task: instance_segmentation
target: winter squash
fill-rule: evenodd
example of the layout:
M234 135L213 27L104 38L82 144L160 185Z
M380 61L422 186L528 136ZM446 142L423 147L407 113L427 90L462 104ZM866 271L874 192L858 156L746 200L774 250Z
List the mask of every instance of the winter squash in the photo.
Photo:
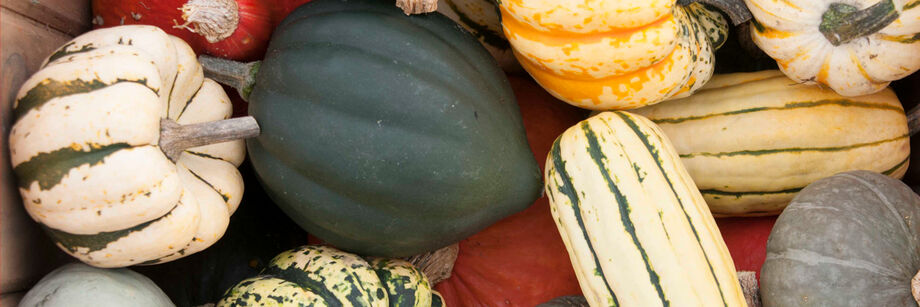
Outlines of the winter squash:
M508 72L522 72L522 68L513 55L511 47L503 33L498 5L494 0L439 0L437 11L450 18L462 26L480 41L498 62L502 69Z
M875 93L886 88L890 81L901 79L920 69L920 9L917 1L872 0L858 1L823 0L819 1L791 1L745 0L753 16L751 31L754 42L765 52L777 61L781 70L790 78L799 82L824 84L843 96L857 96Z
M729 28L721 14L697 3L677 7L674 0L636 1L596 1L584 4L565 1L540 1L500 0L503 29L521 65L540 84L557 98L579 107L595 110L630 109L656 103L669 98L690 95L709 80L713 72L714 52L725 40Z
M436 289L442 293L448 306L514 306L531 307L557 296L577 294L581 292L570 261L551 215L547 198L542 196L527 209L502 220L460 242L457 258L449 278L437 284ZM545 158L555 138L569 127L585 118L584 110L563 103L554 98L528 77L508 76L518 101L530 145L535 157Z
M95 28L101 28L134 24L158 26L169 34L177 36L189 43L196 52L238 60L256 60L263 56L274 25L272 13L285 14L291 10L291 6L305 1L286 0L273 3L257 0L159 0L155 1L135 0L93 0L92 5Z
M567 249L583 292L589 304L593 306L655 306L675 304L694 306L745 306L745 301L728 251L719 234L714 220L675 151L658 127L646 118L622 111L598 114L571 127L556 140L547 159L545 172L546 190L557 226Z
M524 209L540 195L540 171L529 149L519 112L507 80L483 46L449 19L439 14L407 16L392 4L369 0L314 0L296 9L279 27L270 44L267 58L258 65L256 78L239 82L256 67L212 59L202 60L211 73L247 93L251 89L249 113L262 125L262 135L248 141L250 158L263 186L278 205L308 232L341 249L369 256L403 257L434 250L457 242L509 215ZM356 13L368 18L352 18Z
M920 258L917 253L920 224L915 222L920 216L920 197L902 182L880 174L867 171L850 171L813 182L799 193L778 219L767 244L767 257L761 274L761 295L765 306L915 306L919 286L915 275L920 267Z
M889 90L858 97L843 97L829 90L813 85L800 84L787 78L778 71L718 75L693 96L635 110L658 124L672 142L715 216L777 215L796 193L811 182L844 171L861 169L881 172L899 179L907 169L909 154L909 137L906 116L894 92Z
M223 298L217 303L217 307L228 306L263 305L269 302L284 304L311 306L378 306L382 307L425 306L432 306L432 293L425 277L407 262L396 259L374 259L369 263L357 255L349 254L328 246L304 246L281 253L274 258L259 276L242 281L227 291Z
M202 123L226 119L232 110L227 96L216 82L205 78L190 47L179 39L151 26L124 26L91 31L72 40L49 57L43 67L25 82L16 96L13 107L13 125L9 135L10 157L26 210L65 252L93 266L112 267L166 262L203 250L221 237L242 196L243 186L237 167L246 154L241 140L214 144L186 142L173 136L195 131Z
M231 216L228 228L221 240L202 252L167 263L151 266L140 266L132 269L150 278L163 290L177 306L200 306L219 301L225 290L230 288L241 280L257 275L278 253L307 244L307 234L275 205L260 187L250 163L246 162L240 167L246 190L238 210Z
M764 216L762 217L742 217L720 218L715 219L723 239L731 255L737 272L748 271L754 272L759 279L761 269L766 257L766 244L770 233L776 220L777 216Z
M97 307L116 307L125 306L154 307L175 306L163 292L149 279L128 269L102 269L93 267L80 263L74 263L65 265L51 272L30 289L19 303L20 307Z

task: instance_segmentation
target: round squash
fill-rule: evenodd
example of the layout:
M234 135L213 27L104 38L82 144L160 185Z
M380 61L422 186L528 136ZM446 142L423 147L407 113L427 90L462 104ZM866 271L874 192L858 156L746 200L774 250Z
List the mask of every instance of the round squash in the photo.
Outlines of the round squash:
M75 38L52 54L38 71L25 82L16 97L13 107L13 125L9 135L10 157L25 207L32 218L39 222L63 250L84 262L98 267L115 267L166 262L203 250L222 236L243 192L242 180L237 168L246 153L241 140L191 148L168 157L161 131L177 124L203 123L229 118L233 107L220 85L204 76L192 50L187 44L155 27L134 25L95 30Z
M62 266L48 274L29 290L19 303L21 307L117 307L125 306L154 307L175 306L163 292L151 280L144 276L127 269L102 269L93 267L80 263L75 263Z
M503 29L521 65L540 84L557 98L579 107L596 110L629 109L656 103L669 98L690 95L708 81L713 72L714 52L726 39L728 30L727 22L720 13L697 3L677 7L674 0L632 1L620 0L591 1L583 4L570 1L542 0L502 0L501 7Z
M522 68L513 55L511 47L503 33L498 5L494 0L438 0L438 7L437 11L450 18L462 26L480 41L484 47L488 50L497 61L500 67L507 72L523 72Z
M513 213L523 210L540 195L540 172L529 146L510 84L489 54L476 40L449 19L437 13L408 17L389 2L368 0L316 0L301 6L280 24L270 44L266 59L260 63L251 93L249 113L262 125L262 135L247 141L251 160L262 184L279 206L308 232L341 249L369 256L403 257L434 250L456 242Z
M753 16L751 31L753 40L762 50L775 59L784 73L797 82L818 83L828 86L843 96L856 96L869 94L883 90L892 81L905 77L920 69L920 11L917 1L869 0L841 1L837 0L800 0L784 1L762 0L745 0Z
M761 295L765 306L917 306L912 293L911 280L920 268L920 222L920 197L902 182L880 174L867 171L844 172L812 183L799 194L779 217L767 243L767 256L761 274Z
M275 304L301 304L305 306L336 306L425 307L433 305L433 294L425 276L406 261L396 259L374 258L369 263L359 256L340 251L332 247L314 245L301 247L278 254L257 277L246 279L227 291L217 306L239 306Z
M775 71L718 75L693 96L633 110L657 123L672 142L714 215L719 216L777 215L800 190L810 183L840 172L859 169L876 171L899 179L908 168L910 151L907 119L895 93L889 89L874 94L855 97L843 97L830 90L813 85L800 84Z

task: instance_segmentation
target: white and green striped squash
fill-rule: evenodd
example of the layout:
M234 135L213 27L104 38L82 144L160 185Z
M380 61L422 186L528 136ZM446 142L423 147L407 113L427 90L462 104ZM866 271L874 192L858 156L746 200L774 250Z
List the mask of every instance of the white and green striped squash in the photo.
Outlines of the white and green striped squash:
M481 44L485 47L496 60L501 68L507 72L524 72L522 68L514 56L510 44L504 35L501 22L500 12L495 0L438 0L438 12L450 18L459 24L479 40Z
M407 261L399 259L383 258L370 258L369 262L376 272L381 282L387 290L389 303L389 307L425 307L432 306L433 293L426 276Z
M657 126L644 117L621 111L600 113L571 127L556 140L547 159L545 171L545 189L550 201L551 210L587 301L592 306L745 306L745 300L728 250L704 201L671 145Z
M300 304L306 306L369 306L388 307L389 303L386 287L382 284L374 268L361 257L326 246L303 246L277 255L261 273L258 277L246 279L227 291L216 306L283 306Z
M909 135L906 116L894 92L890 88L865 96L844 97L831 90L814 85L800 84L786 77L779 70L718 75L693 96L633 110L658 124L672 142L715 216L777 215L802 188L819 179L850 170L869 170L900 178L907 169L909 157Z
M246 154L243 141L234 141L187 149L174 164L158 147L161 118L170 118L183 125L230 118L233 106L218 83L204 77L193 51L185 42L151 26L121 26L92 31L75 38L52 54L38 71L25 82L16 96L13 108L13 125L9 136L10 156L25 208L64 251L90 265L101 267L119 267L166 262L203 250L222 236L243 194L242 179L237 169Z

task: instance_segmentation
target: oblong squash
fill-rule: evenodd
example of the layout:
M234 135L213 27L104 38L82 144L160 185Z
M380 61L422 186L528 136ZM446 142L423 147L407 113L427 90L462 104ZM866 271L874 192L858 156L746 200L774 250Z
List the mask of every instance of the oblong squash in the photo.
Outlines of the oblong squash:
M903 109L892 89L887 89L874 94L855 97L843 97L830 90L816 86L799 84L775 70L759 72L719 75L691 97L666 102L634 110L659 125L674 145L682 161L705 198L714 215L773 215L779 213L800 190L810 183L837 173L852 170L869 170L900 178L907 169L910 149L907 120Z
M712 217L689 175L680 163L678 156L659 128L643 117L621 111L601 113L570 128L557 139L547 159L545 181L552 212L571 259L584 294L591 306L745 306L744 298L729 254Z

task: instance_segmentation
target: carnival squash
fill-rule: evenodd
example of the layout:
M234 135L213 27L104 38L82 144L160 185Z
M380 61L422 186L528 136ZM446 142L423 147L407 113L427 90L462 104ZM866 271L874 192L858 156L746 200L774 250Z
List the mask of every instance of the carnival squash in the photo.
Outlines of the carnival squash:
M852 171L835 175L812 183L799 193L778 219L767 244L767 256L761 274L761 295L765 306L917 306L916 299L920 286L915 276L920 268L920 222L920 197L902 182L880 174L867 171Z
M461 25L481 42L483 46L487 49L498 62L500 67L507 72L522 72L522 68L513 55L511 47L503 33L498 5L494 0L438 0L438 11Z
M632 1L620 0L591 1L583 4L570 1L540 0L500 0L503 29L521 65L539 83L557 98L579 107L596 110L629 109L656 103L669 98L689 95L708 81L713 72L714 52L725 40L728 29L726 21L721 14L698 3L677 7L674 0Z
M314 0L300 7L278 26L266 57L260 64L253 83L237 83L238 88L251 88L249 113L262 125L262 136L248 140L248 148L255 170L268 193L289 216L310 233L343 250L369 256L403 257L430 251L458 242L502 218L523 210L540 195L540 171L530 151L514 96L505 76L479 42L446 17L437 13L409 17L387 1L361 0ZM232 71L250 73L250 68L217 67L228 62L215 61L214 74L227 76L228 83L240 79Z
M760 72L719 75L693 96L635 110L658 124L672 142L715 216L776 215L784 208L797 192L810 183L839 172L862 169L885 173L899 179L907 169L909 154L909 136L906 116L894 92L889 90L858 97L843 97L819 86L800 84L787 78L777 70Z
M824 84L843 96L856 96L874 93L885 89L891 81L902 78L920 69L920 1L872 0L843 1L835 0L795 0L791 1L745 0L753 16L751 31L754 42L765 52L776 60L781 70L789 77L798 82Z
M101 269L79 263L65 265L51 272L30 289L19 303L20 307L119 307L126 306L149 307L163 307L174 306L167 296L148 278L127 269Z
M730 256L713 218L674 149L657 126L643 117L626 112L616 111L601 113L571 127L556 140L547 159L545 172L546 190L554 217L569 254L584 295L591 306L667 306L671 304L693 306L745 306L745 300Z
M437 284L436 289L442 294L448 306L512 306L531 307L558 296L580 294L581 292L565 247L556 228L546 197L541 197L527 209L502 220L460 242L457 258L449 278ZM561 102L554 98L528 77L508 76L518 101L530 146L535 157L545 158L556 137L572 125L584 119L586 111Z
M228 98L216 81L205 78L191 48L181 40L151 26L122 26L91 31L75 38L51 55L41 69L27 80L17 94L13 107L13 125L9 135L10 157L25 207L62 249L84 262L98 267L115 267L166 262L200 251L217 241L224 233L230 216L240 202L244 187L237 168L245 156L243 141L233 141L185 149L166 136L181 124L194 124L229 118L232 109Z
M425 307L432 305L432 292L427 282L427 278L407 262L396 259L374 259L369 263L357 255L349 254L327 246L304 246L283 252L274 258L259 276L242 281L228 291L216 306L260 306L269 304L314 306Z

